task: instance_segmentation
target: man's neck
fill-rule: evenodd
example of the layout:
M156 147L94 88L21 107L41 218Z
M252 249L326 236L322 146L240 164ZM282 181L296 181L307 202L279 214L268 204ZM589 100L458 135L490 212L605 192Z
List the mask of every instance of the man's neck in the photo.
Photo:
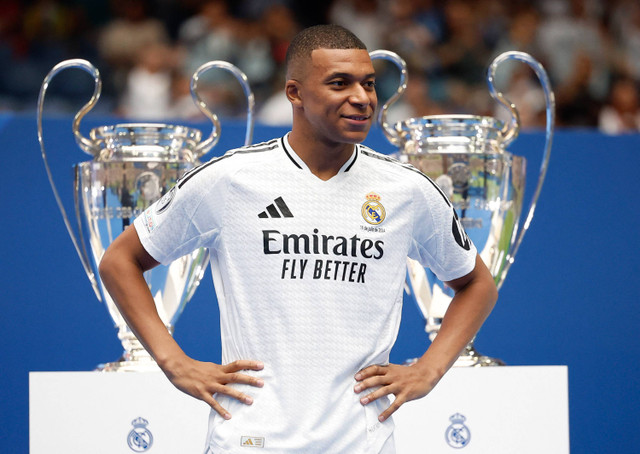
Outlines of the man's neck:
M320 179L325 181L335 176L352 155L354 150L355 145L346 143L327 143L295 134L295 129L288 136L289 143L295 152L306 165L312 173Z

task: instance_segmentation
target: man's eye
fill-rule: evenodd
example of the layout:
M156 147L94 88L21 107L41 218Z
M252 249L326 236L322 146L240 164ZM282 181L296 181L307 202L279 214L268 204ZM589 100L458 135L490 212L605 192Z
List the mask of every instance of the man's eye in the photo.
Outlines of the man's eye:
M346 85L344 81L340 80L338 80L330 82L330 86L331 85L338 87L342 87Z
M364 86L368 88L375 88L376 84L376 82L374 81L368 81L364 83Z

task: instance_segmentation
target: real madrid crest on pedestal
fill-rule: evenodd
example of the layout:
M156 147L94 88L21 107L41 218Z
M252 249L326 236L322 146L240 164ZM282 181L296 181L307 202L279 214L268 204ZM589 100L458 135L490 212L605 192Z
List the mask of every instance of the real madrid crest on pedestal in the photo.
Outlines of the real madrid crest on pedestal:
M400 84L396 92L379 110L377 120L387 139L399 148L399 159L415 167L431 178L449 198L458 214L451 227L457 242L463 247L468 247L468 235L492 274L498 289L502 285L532 219L547 170L554 127L555 103L549 80L543 67L531 56L522 52L506 52L496 57L489 67L487 79L491 96L510 112L511 119L508 125L493 117L466 115L438 115L407 119L390 126L386 119L387 109L399 98L406 88L407 72L406 63L395 53L379 50L371 53L371 58L389 60L401 70ZM531 199L525 221L521 225L521 216L523 212L526 169L526 158L509 153L506 148L518 135L520 127L518 110L494 86L495 73L498 66L509 59L528 63L540 81L545 95L546 111L546 134L544 151L536 188ZM435 276L433 272L412 260L408 260L408 278L409 296L415 300L426 321L426 329L432 341L436 336L453 295L452 290ZM455 366L482 366L504 364L499 360L478 354L471 341L456 363Z
M232 73L241 84L247 98L247 126L245 145L250 144L252 139L254 98L245 75L239 69L227 62L214 61L203 64L194 74L191 80L191 95L198 107L212 122L213 128L209 138L201 141L201 130L178 125L149 123L128 123L91 129L88 139L80 133L80 122L84 116L98 101L102 83L98 70L89 61L74 59L61 62L50 71L43 82L38 101L38 138L47 174L57 203L70 236L86 273L98 299L105 303L118 331L118 336L124 348L123 357L118 361L99 366L102 371L130 371L157 370L157 365L128 327L101 281L97 269L105 250L122 231L153 203L160 200L155 210L162 212L170 205L174 194L173 187L180 177L200 163L199 158L213 148L219 139L220 124L216 115L210 111L197 92L197 84L203 74L213 68L223 69ZM74 195L76 222L74 230L58 193L45 151L42 123L44 97L54 75L67 68L79 68L93 76L95 86L92 98L74 117L72 131L79 147L94 158L75 165ZM159 315L170 332L199 284L208 261L208 251L199 249L165 266L159 266L143 274L154 298ZM153 223L153 217L148 217L145 222Z
M153 435L147 427L149 423L146 419L139 417L132 421L132 428L127 437L127 443L130 449L135 452L144 452L150 449L153 444Z
M447 444L453 448L457 448L457 449L466 447L470 443L471 435L469 428L463 423L466 421L466 417L458 413L456 413L449 418L452 423L446 428L445 437Z

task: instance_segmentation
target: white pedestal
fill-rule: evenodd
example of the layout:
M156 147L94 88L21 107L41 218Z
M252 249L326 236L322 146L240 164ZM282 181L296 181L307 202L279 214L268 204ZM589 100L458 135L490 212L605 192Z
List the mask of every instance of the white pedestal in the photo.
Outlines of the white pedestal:
M209 410L207 405L176 390L161 372L137 373L62 372L30 372L30 453L105 454L141 452L175 454L203 454ZM473 369L451 369L433 392L423 399L405 404L395 415L397 454L483 453L569 454L567 367L562 366L539 367L504 367ZM449 419L454 413L466 417L463 423L454 423ZM134 426L133 421L142 418L147 425Z
M203 454L205 446L209 409L208 405L177 390L161 372L128 373L102 372L31 372L29 376L30 384L29 408L30 416L30 454L60 453L71 454L110 454L144 452L159 454ZM145 419L148 423L145 427L135 428L132 422L139 418Z
M396 425L395 440L398 454L412 454L416 453L435 454L458 452L462 454L569 454L568 377L566 366L536 366L518 367L509 367L463 368L451 369L432 392L425 398L405 404L393 415ZM452 422L451 417L456 414L464 416L464 423Z

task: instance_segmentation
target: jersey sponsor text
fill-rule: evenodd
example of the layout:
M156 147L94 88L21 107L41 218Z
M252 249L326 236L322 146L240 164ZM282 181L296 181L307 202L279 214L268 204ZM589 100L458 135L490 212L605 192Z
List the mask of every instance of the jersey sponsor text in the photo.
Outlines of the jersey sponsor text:
M328 280L347 282L365 283L367 264L359 261L345 260L345 258L356 258L378 260L384 255L384 241L362 238L357 235L349 237L319 234L319 229L314 229L312 234L292 234L282 233L277 230L263 230L263 254L268 255L280 254L291 255L331 255L337 257L333 259L320 258L313 260L302 258L284 258L282 263L280 279L305 279Z

